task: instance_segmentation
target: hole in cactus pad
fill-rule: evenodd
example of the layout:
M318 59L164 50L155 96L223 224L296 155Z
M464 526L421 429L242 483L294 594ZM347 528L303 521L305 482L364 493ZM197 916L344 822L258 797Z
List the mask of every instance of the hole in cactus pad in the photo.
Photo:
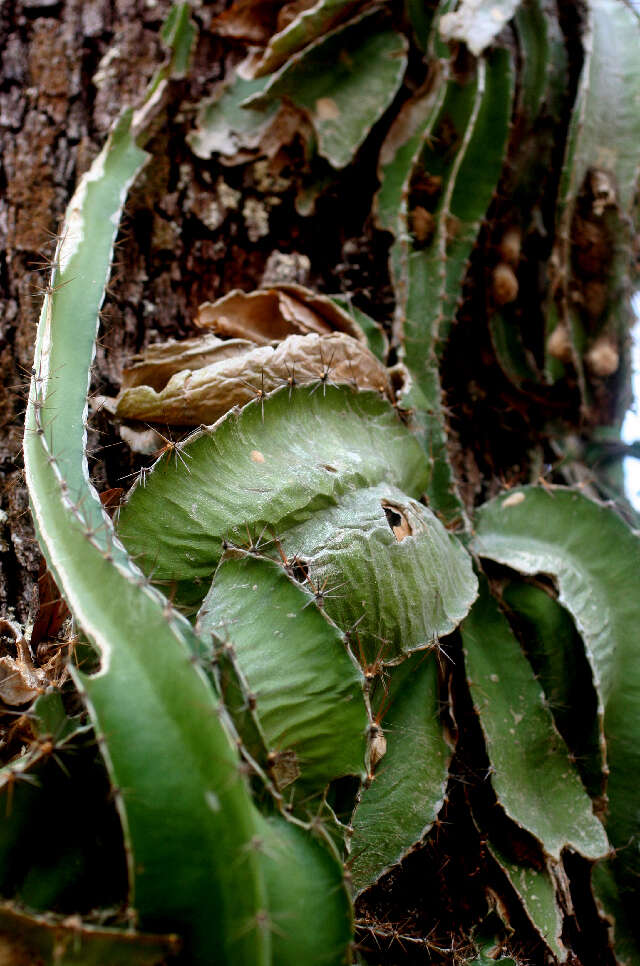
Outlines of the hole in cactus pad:
M309 567L307 561L298 557L294 557L290 562L290 568L291 574L295 580L302 584L308 580L309 574Z
M384 511L387 521L398 542L402 542L405 538L413 533L410 523L400 507L382 503L382 507Z

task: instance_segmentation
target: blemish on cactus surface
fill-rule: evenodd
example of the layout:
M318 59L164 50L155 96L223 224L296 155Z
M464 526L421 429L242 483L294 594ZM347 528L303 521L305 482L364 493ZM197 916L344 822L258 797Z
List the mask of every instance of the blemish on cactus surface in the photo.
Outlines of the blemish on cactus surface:
M505 263L501 262L495 268L493 272L492 283L492 288L494 299L498 305L504 305L514 301L517 297L518 293L518 281L512 268Z
M315 103L315 111L316 115L319 120L334 120L340 116L340 111L336 102L331 98L323 97L317 99Z
M619 353L617 348L612 339L607 336L603 336L596 341L586 355L586 361L589 368L594 375L601 378L605 378L615 373L619 366Z
M520 257L522 238L522 233L519 227L513 226L506 230L501 239L499 246L499 251L503 261L513 266L517 265Z
M303 559L295 556L290 563L290 572L294 579L300 583L305 583L309 577L309 567L308 562Z
M434 217L427 209L418 204L411 213L411 225L413 234L417 243L424 244L428 242L433 235L435 228L435 221Z
M301 774L298 757L293 749L288 749L284 751L269 752L268 757L268 769L270 774L278 789L282 790L299 778Z
M525 499L525 494L521 492L517 492L512 494L505 499L502 503L502 507L505 508L516 506L522 503Z
M589 175L590 186L593 197L592 211L596 217L601 217L607 207L614 207L616 204L616 195L615 186L609 172L598 169L592 169Z
M552 331L547 340L547 352L553 357L564 363L571 362L573 352L569 332L566 326L561 323Z

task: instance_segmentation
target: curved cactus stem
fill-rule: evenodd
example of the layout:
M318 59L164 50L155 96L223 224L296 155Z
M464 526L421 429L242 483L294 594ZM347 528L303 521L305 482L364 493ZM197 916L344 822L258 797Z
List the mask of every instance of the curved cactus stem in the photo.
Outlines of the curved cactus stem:
M633 206L638 176L637 145L640 135L640 119L636 106L640 93L640 65L637 54L640 37L640 22L636 10L617 0L589 0L583 38L584 62L570 124L556 214L557 309L548 308L549 330L553 330L555 311L564 324L569 337L584 404L590 400L583 362L587 338L585 321L571 300L572 261L575 257L572 228L579 195L589 177L596 177L602 196L593 206L596 223L602 225L607 236L618 238L609 266L604 267L608 307L606 315L617 329L609 334L620 343L629 324L628 296L630 263L630 214Z
M58 756L81 737L91 731L91 725L83 722L80 718L69 718L65 712L61 696L57 691L39 696L28 713L32 738L28 748L20 755L0 769L0 800L5 812L5 821L0 827L0 851L5 858L0 864L3 874L3 891L7 891L7 881L11 878L8 856L14 850L18 855L21 831L28 826L27 816L32 811L32 803L40 801L43 768L52 756ZM63 770L67 766L58 758L58 767Z
M514 21L519 43L522 49L522 77L520 99L522 109L530 122L536 119L544 110L554 116L558 111L557 103L564 90L567 66L567 55L555 8L543 8L541 0L535 0L520 6L515 15Z
M29 716L33 723L35 733L40 740L48 736L54 736L57 747L61 747L78 735L90 731L90 725L83 722L80 718L67 716L60 692L52 691L39 696L30 709Z
M626 908L621 899L614 871L615 865L610 862L599 862L593 866L591 880L592 888L599 910L608 923L610 945L614 951L616 962L620 966L634 966L638 963L640 955L640 944L637 939L636 908Z
M514 385L521 389L526 383L532 384L539 380L539 374L533 364L530 352L525 349L520 329L514 325L513 320L507 318L504 312L496 311L491 313L488 322L492 345L498 362L502 370Z
M368 717L363 697L364 677L345 647L341 633L314 604L314 596L288 577L281 565L270 559L232 554L224 557L216 572L213 584L203 603L198 622L201 633L211 628L224 639L223 652L231 651L248 689L244 702L250 704L264 736L268 758L262 765L270 771L277 786L286 790L288 800L320 794L333 778L350 774L363 775Z
M99 745L107 763L123 822L133 885L130 902L140 913L141 921L152 928L171 927L182 933L194 962L210 963L215 948L220 962L270 962L270 937L260 929L260 915L268 905L258 861L249 848L255 835L256 819L239 760L223 727L221 709L206 678L192 660L197 641L177 619L167 622L161 602L150 597L150 604L104 575L102 579L121 607L132 616L126 621L121 612L113 622L100 622L111 652L108 666L91 679L74 673L96 725ZM143 635L136 647L136 630Z
M351 303L350 298L335 295L330 298L338 307L351 316L355 325L364 332L369 350L384 364L389 350L388 342L385 332L377 322L363 311Z
M429 142L450 90L449 50L439 37L439 22L453 6L452 0L441 0L426 42L435 59L434 74L425 90L419 92L405 105L392 125L381 150L378 171L380 186L374 200L374 211L378 226L389 231L396 237L390 251L389 268L396 295L396 310L394 324L395 339L399 342L401 356L409 371L410 382L403 392L403 404L412 410L417 430L428 453L432 469L428 492L435 510L444 514L448 524L458 524L466 521L466 515L457 491L451 466L447 455L445 421L439 374L432 360L431 344L425 355L417 359L425 345L417 345L412 356L405 343L406 334L412 343L418 338L409 311L411 292L410 259L414 250L414 240L410 232L409 194L412 176L420 169L421 156ZM416 377L421 372L424 384Z
M527 655L540 682L556 725L570 750L585 786L594 800L603 795L606 778L604 760L605 750L597 712L597 700L590 667L585 655L581 639L569 614L546 590L532 584L519 581L512 581L502 588L501 599L518 634L523 639Z
M622 212L631 211L638 177L637 144L640 134L640 123L635 100L640 90L640 67L637 56L637 45L640 32L640 20L636 11L617 0L590 0L583 41L585 57L571 123L560 190L558 212L560 238L567 258L568 234L576 200L589 169L594 167L609 173L615 180L615 199Z
M391 672L387 694L384 687L378 688L377 709L380 713L379 725L384 732L387 749L372 771L368 787L363 789L352 819L353 833L350 845L352 882L356 893L362 892L405 856L430 830L444 801L450 756L439 717L438 662L433 654L415 654Z
M148 583L117 540L88 478L85 444L86 395L98 321L116 231L126 192L146 156L135 146L130 115L125 115L76 191L69 208L56 258L55 289L47 295L39 328L25 433L25 468L34 518L47 560L80 626L101 655L101 671L91 678L74 669L74 681L85 694L101 750L110 773L125 838L132 899L144 922L182 930L194 962L210 963L215 947L218 962L269 963L271 938L257 927L257 917L266 904L265 886L256 858L246 849L254 834L256 818L236 754L220 720L217 700L207 679L192 660L200 644L189 626Z
M371 394L322 387L322 391L281 391L220 421L211 432L197 434L179 450L188 461L189 472L163 459L121 510L119 533L133 554L141 554L158 579L176 582L180 599L183 585L195 597L194 579L202 580L212 573L221 555L223 538L238 546L271 544L270 555L276 554L274 540L263 535L270 530L276 534L287 559L299 557L316 599L344 632L357 622L366 660L373 659L383 637L388 643L387 661L414 649L429 647L436 637L452 632L469 610L477 589L469 555L430 511L409 497L420 493L426 478L421 447L386 404ZM361 601L371 597L364 609Z
M514 89L514 73L509 51L499 48L479 61L475 78L463 85L451 79L438 118L431 128L431 135L420 157L420 164L431 177L442 179L434 212L434 232L424 248L413 243L409 255L406 305L402 309L405 318L402 326L405 348L405 362L421 387L424 362L440 357L455 317L456 301L471 252L497 184L505 153ZM456 152L444 151L443 145L458 145Z
M93 490L83 501L88 485L86 446L87 397L104 290L103 281L109 266L121 210L129 187L148 157L136 144L131 132L132 114L128 111L116 125L105 147L81 181L69 205L56 250L53 269L39 323L25 432L25 460L45 449L50 465L49 478L63 480L64 496L69 505L77 506L77 519L102 530L107 519ZM93 246L84 244L91 231ZM116 548L115 553L124 560L125 556ZM62 326L60 319L73 320ZM30 491L33 504L37 495ZM100 233L95 226L102 221ZM95 277L101 268L103 277ZM115 211L116 221L110 220Z
M292 56L284 66L272 76L263 91L245 102L251 108L262 107L282 98L288 98L301 109L307 111L317 136L317 151L335 168L341 169L350 162L372 128L392 101L401 84L407 61L407 41L401 34L389 29L382 29L371 19L376 10L366 12L346 25L338 28Z
M351 904L348 900L343 865L320 820L313 822L307 831L277 815L262 819L260 827L262 866L267 884L273 953L273 963L278 966L342 966L350 961L348 950L353 932L353 917Z
M509 162L502 179L501 194L510 199L511 227L523 241L531 237L535 238L544 227L535 223L541 199L540 191L553 167L555 150L565 111L568 77L566 48L554 4L547 5L543 11L540 0L533 0L519 7L513 20L521 52L521 72L516 109L518 122L513 131L509 154ZM527 296L521 289L521 297L501 308L489 302L487 309L490 335L497 360L506 376L519 388L541 382L542 376L536 361L543 341L536 302L529 306ZM506 260L517 279L526 260L526 256L514 251ZM533 142L537 150L530 150Z
M612 509L592 502L577 492L556 488L523 487L490 502L478 511L473 549L476 553L527 574L546 573L557 581L560 603L571 613L582 636L596 686L607 746L609 813L607 823L609 838L618 851L615 862L617 881L635 883L640 867L640 827L638 823L638 785L635 777L640 770L640 666L638 662L637 634L640 623L640 542Z
M360 0L317 0L309 7L303 7L284 28L273 35L253 72L253 76L260 77L275 71L285 63L291 55L302 49L349 16L350 12L359 6Z
M374 214L378 227L392 233L396 239L392 246L389 264L392 280L397 287L401 281L401 261L409 242L408 208L410 180L420 154L438 116L447 90L448 61L437 61L434 68L434 76L426 90L421 90L403 106L391 126L381 149L378 164L378 176L380 186L374 198Z
M384 168L384 180L378 196L379 216L383 225L397 232L398 238L391 255L391 272L397 292L395 331L401 346L401 357L409 372L410 381L401 403L412 411L416 429L433 464L428 493L431 505L449 526L467 521L448 457L446 423L438 364L457 310L457 300L469 258L498 181L505 153L514 88L513 67L509 52L498 48L479 60L475 76L465 84L449 78L446 67L425 100L416 105L416 118L409 118L411 135L396 149L397 133L387 148L393 159ZM408 196L411 174L422 170L429 179L436 201L428 215L433 229L422 239L409 235ZM393 225L391 212L398 195L403 200L397 225ZM454 143L455 151L446 148Z
M186 2L173 5L161 31L161 38L170 50L169 63L159 71L159 76L154 80L156 84L165 77L172 77L179 80L186 76L197 37L199 31L191 18L190 4Z
M589 858L601 858L609 853L609 845L602 824L593 814L591 801L583 787L562 739L555 729L541 689L520 646L483 579L479 599L461 628L469 689L485 738L491 769L491 782L499 802L512 819L538 839L548 857L559 861L562 849L569 847Z
M269 78L250 80L232 75L226 82L218 86L212 97L205 100L199 106L197 117L197 127L188 134L186 139L192 151L198 157L206 160L218 153L222 159L232 159L240 152L254 150L259 145L261 138L279 109L277 103L270 103L264 107L249 109L244 103L264 90Z
M490 840L487 844L488 850L506 876L522 905L530 922L560 963L566 962L567 950L562 941L563 918L552 873L547 867L538 868L511 860Z
M0 770L0 891L37 910L56 908L74 911L123 902L126 891L126 870L118 817L109 796L109 784L102 765L97 760L91 726L65 716L59 693L51 693L40 697L29 714L31 735L24 753ZM101 869L100 877L95 876L96 867Z

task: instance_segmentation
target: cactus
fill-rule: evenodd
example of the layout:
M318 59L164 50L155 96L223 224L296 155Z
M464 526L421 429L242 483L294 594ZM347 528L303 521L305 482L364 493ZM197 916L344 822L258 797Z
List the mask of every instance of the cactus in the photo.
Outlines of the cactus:
M521 489L511 495L525 497L505 508L505 499L485 505L480 512L474 545L477 552L523 573L552 573L559 589L559 601L572 616L581 635L597 695L597 713L601 742L606 757L608 809L606 825L611 844L619 851L613 863L624 890L632 888L638 869L638 827L633 818L636 803L635 790L628 777L636 772L637 745L633 737L638 709L636 698L635 608L632 602L637 591L638 540L610 510L592 503L577 493L561 489L549 494L539 489ZM615 559L602 554L596 533L617 549ZM565 661L563 674L571 674L571 667Z
M390 238L389 271L397 303L384 332L362 311L290 285L247 297L235 292L201 308L200 322L215 330L181 344L157 345L129 369L115 407L118 417L194 427L183 442L167 441L153 466L141 473L112 523L88 477L86 446L87 395L102 302L126 193L148 157L143 149L150 115L169 93L171 77L186 76L195 35L186 4L173 9L163 35L171 51L139 112L125 112L69 204L40 318L25 428L25 467L33 516L46 562L73 616L80 638L69 684L39 697L28 712L29 748L0 770L8 812L0 842L3 861L0 930L16 951L51 962L335 964L351 961L356 898L359 933L462 961L517 961L521 943L535 935L548 962L576 956L574 918L601 915L621 962L640 957L632 911L638 872L636 625L640 617L637 537L613 507L598 502L610 480L585 495L567 487L581 470L565 439L552 484L518 486L477 506L456 448L443 387L465 300L485 311L489 341L506 382L535 398L561 383L576 385L584 414L608 377L597 347L623 352L637 113L635 101L606 122L617 152L593 156L597 125L607 117L617 58L628 64L624 82L640 89L629 38L639 33L633 13L618 0L592 0L581 80L572 104L556 6L442 2L431 17L416 3L406 3L403 32L379 8L320 0L269 37L249 79L238 76L201 109L188 143L197 156L242 164L291 102L308 118L309 190L319 197L328 177L347 167L368 138L380 145L374 217ZM461 818L484 871L473 920L459 923L467 945L445 947L411 929L405 937L376 917L376 897L439 840L450 814ZM105 850L69 871L64 854L83 855L91 827L81 823L60 847L29 858L23 848L30 816L60 807L60 768L70 751L69 792L92 804L108 786L114 808L103 806ZM619 241L600 271L607 298L596 320L587 302L570 302L569 289L594 280L580 273L580 238L569 244L581 221ZM525 316L519 277L523 247L554 272L537 315ZM541 170L556 156L553 133L565 130L567 147L553 220ZM410 48L430 69L391 118L388 109L401 90ZM554 244L540 241L525 212L542 197ZM220 29L233 32L234 7L220 18ZM539 137L542 157L533 161L527 145ZM605 38L610 24L621 54Z
M169 873L179 855L202 850L237 880L238 895L226 940L239 958L257 962L268 955L268 938L257 927L241 932L265 904L265 887L257 870L258 858L247 849L256 833L251 803L238 766L237 755L220 719L217 701L196 663L199 648L188 623L152 590L118 541L89 483L83 446L85 400L99 308L124 191L144 158L131 135L131 118L125 116L73 199L57 255L56 290L47 295L40 326L25 435L25 464L34 518L49 566L88 640L100 652L101 670L91 678L74 669L75 683L86 701L111 777L114 797L121 817L132 900L144 921L162 920ZM205 961L206 937L214 907L224 903L223 892L195 917L194 895L210 879L201 868L202 881L188 869L183 883L175 883L180 897L174 920L189 929L195 956ZM155 721L156 748L133 740L138 729L152 726ZM103 224L101 244L92 234L90 249L81 243L86 229ZM165 779L151 782L145 762L154 756ZM102 286L79 285L79 279L95 278L102 272ZM149 642L162 649L162 662L150 659ZM182 709L174 704L173 690L182 681ZM126 699L127 682L138 682ZM96 580L105 594L95 599ZM65 442L64 448L56 449L58 434ZM217 848L221 838L226 850Z

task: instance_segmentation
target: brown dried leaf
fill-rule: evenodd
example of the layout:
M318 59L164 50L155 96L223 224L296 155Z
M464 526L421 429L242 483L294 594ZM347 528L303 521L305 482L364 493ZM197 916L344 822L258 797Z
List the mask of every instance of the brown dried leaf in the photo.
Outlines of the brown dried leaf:
M161 391L142 385L123 390L118 398L117 413L118 417L188 426L213 423L234 406L241 406L274 390L290 384L292 389L315 383L352 384L356 389L381 391L391 397L391 390L386 370L366 346L347 334L334 332L325 336L317 333L289 335L278 344L258 345L247 349L244 354L220 360L194 371L188 369L175 374Z
M297 140L301 142L305 150L305 159L308 160L310 152L308 146L312 143L315 136L311 122L306 112L298 107L292 101L283 101L271 123L265 129L259 143L259 153L261 157L275 158L281 150L286 149ZM300 174L303 168L298 168ZM225 159L225 163L229 164L229 161ZM285 153L290 154L290 150Z
M45 562L42 557L39 570L38 583L39 609L34 624L31 636L31 646L36 654L36 648L42 641L56 637L70 613Z
M123 390L144 384L160 391L175 373L188 369L194 370L243 353L253 344L245 339L232 339L225 341L212 334L206 334L196 338L180 341L170 340L166 342L150 345L142 355L134 357L132 365L124 369L122 383Z
M123 487L115 487L104 491L99 494L100 500L103 507L111 518L113 517L120 504L124 489Z
M213 303L204 303L200 308L196 323L197 327L208 328L226 337L245 338L259 344L267 344L294 334L343 332L365 345L365 335L349 314L325 296L315 294L302 286L291 284L245 293L235 290Z

